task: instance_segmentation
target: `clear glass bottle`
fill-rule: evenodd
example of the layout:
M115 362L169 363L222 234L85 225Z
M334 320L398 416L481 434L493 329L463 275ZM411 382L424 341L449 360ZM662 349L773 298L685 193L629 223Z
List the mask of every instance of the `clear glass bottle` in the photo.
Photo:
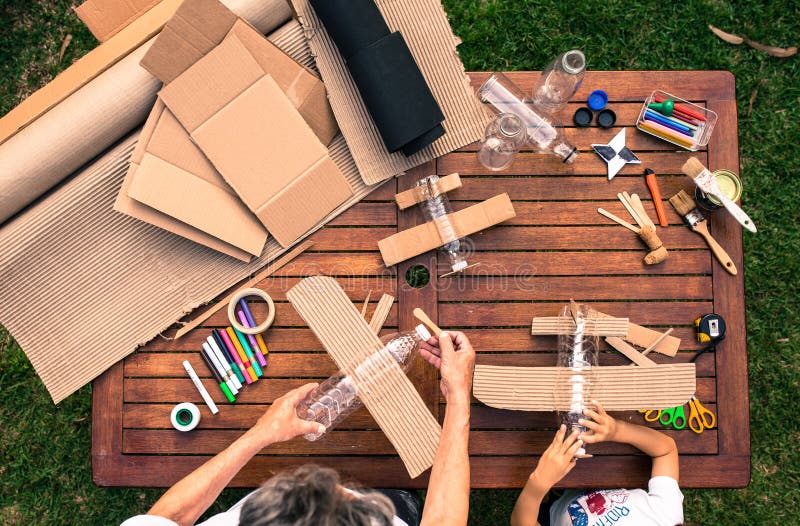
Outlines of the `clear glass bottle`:
M363 405L359 398L356 385L352 378L340 371L322 383L299 403L296 410L298 417L305 420L318 422L326 427L325 432L303 435L308 441L316 441ZM387 353L398 363L404 372L408 371L416 356L421 342L430 339L431 335L424 325L418 325L414 331L390 334L380 338L385 346L357 367L356 376L365 375L380 376L382 367L381 362Z
M557 119L539 109L530 99L526 98L522 90L503 74L495 72L491 76L478 91L478 96L480 100L489 104L499 113L512 113L518 116L524 123L527 130L528 142L533 149L539 152L556 154L564 163L571 164L578 156L578 150L565 139L561 126Z
M511 165L516 155L528 139L524 124L518 116L512 113L503 113L496 116L486 127L484 139L478 152L478 158L483 166L493 171L500 171Z
M583 412L593 398L592 391L592 369L598 365L598 336L586 334L586 321L590 315L590 311L586 305L578 305L574 316L568 304L559 315L570 322L563 325L574 327L558 335L558 365L560 369L558 379L559 385L566 383L568 387L568 400L564 401L570 409L559 411L559 418L561 423L566 425L568 434L576 428L583 432L585 428L578 423L579 419L584 418ZM578 452L577 456L585 455L585 451L582 447Z
M446 194L440 192L436 183L439 178L436 174L417 181L417 185L421 190L425 199L420 205L426 222L433 221L442 239L451 239L452 241L445 243L441 249L449 258L452 273L463 271L468 265L466 258L467 252L461 239L457 237L454 226L447 215L454 213L452 207Z
M544 69L533 88L531 100L539 109L548 114L553 115L564 107L580 87L584 76L586 63L584 54L579 50L571 50L560 55Z

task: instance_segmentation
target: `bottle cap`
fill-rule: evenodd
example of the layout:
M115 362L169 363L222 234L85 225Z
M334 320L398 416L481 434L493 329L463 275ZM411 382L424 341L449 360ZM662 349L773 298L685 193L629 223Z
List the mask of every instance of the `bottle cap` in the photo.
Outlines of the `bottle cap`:
M608 101L608 97L607 93L602 90L594 90L589 96L587 100L588 107L596 111L603 109L606 105Z
M415 327L415 330L417 334L420 338L421 340L426 341L430 339L432 337L430 332L428 330L423 324L420 324Z
M598 113L597 118L597 124L604 128L609 128L613 127L616 121L616 113L609 109L604 109Z
M573 116L573 120L576 125L580 127L589 127L594 116L593 112L590 109L585 107L581 107L576 110Z

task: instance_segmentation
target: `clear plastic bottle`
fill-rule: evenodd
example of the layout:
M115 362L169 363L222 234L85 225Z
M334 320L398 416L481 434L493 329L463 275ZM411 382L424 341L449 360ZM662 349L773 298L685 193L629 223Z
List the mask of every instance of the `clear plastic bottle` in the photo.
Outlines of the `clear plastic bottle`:
M539 152L551 153L561 158L564 163L571 164L578 156L578 150L565 139L560 123L555 118L541 110L528 98L527 99L521 89L507 78L504 74L496 72L492 74L478 91L478 96L481 101L488 103L499 113L514 113L524 122L527 129L528 141L532 148Z
M598 337L586 334L585 324L590 315L588 307L584 305L579 305L576 310L574 320L574 329L558 335L559 348L557 365L560 367L558 380L559 384L566 383L569 387L569 398L566 402L570 409L559 411L559 420L567 426L568 433L575 429L586 430L577 421L584 417L583 412L593 397L592 392L592 368L598 366ZM561 317L568 319L572 326L573 316L569 304L561 311ZM585 455L585 451L582 447L578 452L577 456Z
M503 113L496 116L487 126L478 156L479 161L487 168L494 171L499 171L508 167L527 140L527 136L524 124L518 116L512 113Z
M308 441L316 441L355 411L362 406L356 385L352 378L341 371L322 383L297 405L296 413L301 419L318 422L326 427L325 432L303 435ZM424 325L418 325L414 331L390 334L380 339L386 345L356 368L356 376L380 376L383 362L387 354L400 365L404 372L408 371L418 351L420 342L428 340L431 335Z
M580 87L584 76L586 63L584 54L579 50L571 50L560 55L544 69L533 89L531 100L537 107L546 113L552 115L562 109L574 95Z
M446 253L449 259L452 272L462 272L468 265L466 258L467 252L461 239L457 238L454 226L448 217L453 211L452 207L446 194L440 192L436 183L439 178L436 174L417 181L417 185L421 190L425 199L421 204L421 208L426 221L433 221L442 239L453 239L444 245L441 250Z

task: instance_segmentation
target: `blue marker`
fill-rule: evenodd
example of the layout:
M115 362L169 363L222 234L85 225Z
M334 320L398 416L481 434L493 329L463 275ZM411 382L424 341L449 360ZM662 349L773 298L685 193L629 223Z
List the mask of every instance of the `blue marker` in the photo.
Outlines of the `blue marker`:
M653 121L664 126L673 130L681 133L688 136L693 137L693 132L689 127L678 124L654 112L647 110L645 114L645 119Z

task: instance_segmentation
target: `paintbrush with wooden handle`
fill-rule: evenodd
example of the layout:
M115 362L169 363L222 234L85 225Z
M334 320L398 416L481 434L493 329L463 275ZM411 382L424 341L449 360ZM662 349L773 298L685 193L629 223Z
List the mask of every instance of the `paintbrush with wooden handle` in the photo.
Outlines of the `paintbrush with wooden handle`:
M755 234L757 230L755 225L748 215L720 189L715 177L696 157L691 157L685 163L682 168L683 173L690 177L702 191L717 198L733 217L744 227Z
M683 189L669 199L669 201L680 216L682 216L689 227L704 238L715 256L726 271L733 275L737 275L738 270L727 253L709 233L707 221L699 210L694 200Z

